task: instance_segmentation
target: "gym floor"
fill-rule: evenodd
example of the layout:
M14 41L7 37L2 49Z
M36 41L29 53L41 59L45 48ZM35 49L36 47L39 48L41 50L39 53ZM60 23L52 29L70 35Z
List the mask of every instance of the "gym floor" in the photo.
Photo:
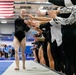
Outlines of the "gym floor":
M25 63L26 69L27 70L23 70L22 67L22 63L20 59L20 69L21 70L17 71L14 70L15 66L15 61L13 60L1 60L0 63L0 75L64 75L66 74L62 74L52 70L36 62L32 60L26 60L26 65Z

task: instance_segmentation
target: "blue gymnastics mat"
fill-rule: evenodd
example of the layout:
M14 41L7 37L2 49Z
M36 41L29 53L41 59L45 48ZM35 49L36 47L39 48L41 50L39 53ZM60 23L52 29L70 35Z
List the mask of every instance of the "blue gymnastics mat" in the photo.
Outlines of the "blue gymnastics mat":
M0 62L0 75L2 75L6 70L13 62Z

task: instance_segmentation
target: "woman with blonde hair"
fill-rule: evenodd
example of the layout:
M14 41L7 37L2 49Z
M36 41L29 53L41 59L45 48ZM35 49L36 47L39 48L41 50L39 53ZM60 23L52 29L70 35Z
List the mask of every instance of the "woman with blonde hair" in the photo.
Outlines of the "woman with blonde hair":
M27 14L25 9L21 9L20 14L18 17L19 18L16 18L14 22L15 24L15 31L14 38L13 42L15 51L15 58L16 66L15 70L19 70L19 54L18 56L19 47L21 47L22 51L21 49L22 56L22 60L23 64L22 68L25 69L25 53L24 55L26 44L26 36L25 32L29 31L30 28L24 23L24 21L26 17Z

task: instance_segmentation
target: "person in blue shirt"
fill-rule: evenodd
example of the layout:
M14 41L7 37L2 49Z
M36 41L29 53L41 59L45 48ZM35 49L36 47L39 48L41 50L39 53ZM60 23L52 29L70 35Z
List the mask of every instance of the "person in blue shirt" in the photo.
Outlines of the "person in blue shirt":
M9 48L8 49L7 45L5 45L3 50L5 54L5 58L8 58Z

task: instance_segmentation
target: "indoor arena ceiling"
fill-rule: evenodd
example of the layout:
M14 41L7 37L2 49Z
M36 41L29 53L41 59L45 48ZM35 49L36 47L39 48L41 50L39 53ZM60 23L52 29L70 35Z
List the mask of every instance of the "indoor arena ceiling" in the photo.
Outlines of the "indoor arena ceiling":
M45 6L43 5L47 6L52 4L47 2L49 1L47 0L0 0L0 23L9 23L7 24L12 23L14 23L14 19L18 16L19 13L21 8L25 8L27 11L28 12L33 13L31 14L35 14L35 12L39 7L40 6ZM40 2L41 2L41 3L40 4Z

